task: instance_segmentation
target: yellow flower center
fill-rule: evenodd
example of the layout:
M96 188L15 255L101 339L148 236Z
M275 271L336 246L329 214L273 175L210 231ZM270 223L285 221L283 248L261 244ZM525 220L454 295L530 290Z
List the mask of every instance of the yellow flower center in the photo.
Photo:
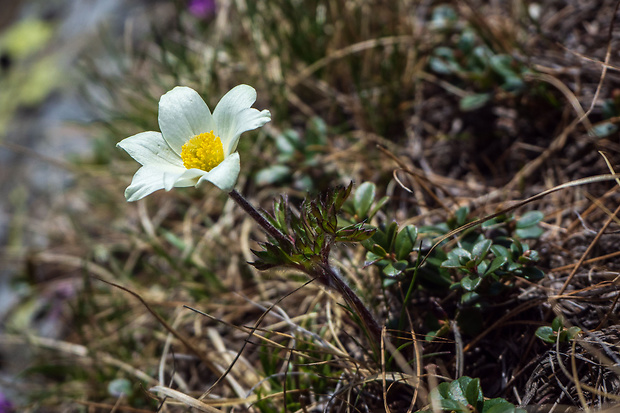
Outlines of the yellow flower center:
M212 131L207 133L202 133L193 137L182 146L181 152L181 156L184 165L187 169L194 168L200 169L208 172L221 163L224 159L224 155L223 146L219 137L216 137Z

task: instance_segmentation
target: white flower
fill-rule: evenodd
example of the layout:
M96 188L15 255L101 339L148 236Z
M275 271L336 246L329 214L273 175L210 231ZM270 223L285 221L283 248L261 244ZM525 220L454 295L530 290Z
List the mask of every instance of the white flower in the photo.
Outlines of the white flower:
M212 115L208 107L197 92L187 87L176 87L162 96L159 102L159 113L158 120L161 133L151 131L139 133L123 140L116 144L143 166L136 172L130 185L125 192L127 201L136 201L160 189L170 190L174 187L198 186L207 180L222 190L228 192L232 190L237 180L240 170L239 154L235 152L241 133L263 126L271 117L269 110L259 111L251 107L256 99L256 91L249 85L239 85L228 92L217 105Z

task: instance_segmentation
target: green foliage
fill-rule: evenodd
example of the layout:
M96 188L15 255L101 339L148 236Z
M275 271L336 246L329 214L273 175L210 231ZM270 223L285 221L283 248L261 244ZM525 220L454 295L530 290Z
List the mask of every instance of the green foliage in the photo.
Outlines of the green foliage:
M460 280L452 283L450 289L460 289L465 292L462 296L463 302L471 303L476 301L480 295L496 295L511 287L515 277L522 277L531 281L539 281L544 275L540 269L532 266L538 259L538 251L530 250L527 244L514 239L502 240L491 240L480 234L476 242L472 244L461 244L464 246L455 248L447 253L447 259L441 263L441 267L453 270L460 276Z
M424 289L445 294L456 292L458 310L454 316L463 332L474 334L482 327L485 309L502 295L513 290L517 279L522 278L532 282L539 281L545 275L535 265L539 258L538 252L520 239L540 237L542 230L538 225L545 216L537 211L530 211L519 218L503 216L487 221L480 226L463 230L456 243L443 242L431 251L435 239L470 222L468 208L458 208L455 214L444 222L418 228L412 225L400 228L396 222L380 225L374 235L362 243L367 251L366 258L368 265L376 265L381 271L383 286L387 288L399 281L408 289L407 298L414 289ZM426 322L431 331L427 337L431 340L449 332L449 319L440 320L431 316ZM425 264L419 265L424 256Z
M401 276L405 270L412 270L413 268L409 260L409 255L414 249L418 235L418 231L416 227L412 225L407 225L399 231L399 227L396 222L392 222L389 226L382 225L376 232L373 237L363 243L368 252L366 257L369 262L378 266L382 271L383 275L392 279ZM392 284L392 280L385 280L384 285Z
M353 199L347 199L344 204L342 210L350 217L348 218L342 217L343 221L350 224L362 221L370 221L381 208L386 204L390 197L385 196L377 201L376 198L376 185L371 182L363 182L355 191Z
M323 193L316 200L307 199L303 201L298 215L293 213L286 197L281 197L274 202L272 215L263 213L272 225L290 238L291 243L283 243L273 238L270 242L262 243L263 251L253 251L258 259L251 264L261 270L282 266L286 266L304 270L319 262L324 263L328 261L330 251L335 242L361 242L371 237L375 232L375 228L362 222L347 224L337 218L351 192L352 184L346 187L340 187Z
M133 390L131 382L125 378L120 378L112 380L108 384L108 393L113 397L120 397L123 395L130 397L133 396Z
M580 327L575 326L567 328L564 327L564 323L561 317L556 317L552 322L551 326L541 326L536 330L535 335L543 341L547 343L553 344L559 341L561 343L567 343L573 340L581 331Z
M531 281L539 281L543 276L542 271L534 266L539 257L539 253L531 248L519 238L534 238L542 235L542 230L538 225L544 216L538 211L530 211L517 220L511 217L503 217L485 222L480 229L464 231L456 247L448 249L441 246L428 256L420 282L424 285L429 279L435 287L442 287L460 291L462 303L474 304L481 296L491 296L499 294L512 286L515 277L521 277ZM367 261L380 267L383 275L390 278L399 277L406 273L411 273L416 269L417 263L409 259L412 252L424 252L430 240L427 235L437 234L442 235L467 223L468 208L460 208L450 220L430 227L423 227L418 230L414 225L409 225L400 230L398 224L394 222L387 226L382 224L373 236L363 243L367 251ZM425 239L418 240L419 233L426 235ZM390 285L390 281L383 285Z
M447 34L458 33L456 37L450 36L451 44L447 46L441 46L434 49L429 60L429 66L432 71L440 75L458 77L463 83L473 86L476 92L463 97L459 102L459 106L462 111L471 111L481 108L491 101L498 88L506 92L518 94L525 92L525 86L524 76L532 72L529 68L509 54L497 53L472 27L458 28L456 14L449 6L439 6L433 12L433 21L435 29L443 31Z
M490 399L485 399L481 388L479 379L473 379L467 376L463 376L449 383L445 382L440 384L432 390L430 396L432 405L422 411L436 411L455 413L526 413L524 409L518 408L504 399L500 398Z
M313 117L307 121L303 138L295 129L288 129L275 137L275 145L278 152L274 163L258 171L254 178L258 185L288 184L300 190L309 191L315 189L315 182L313 176L317 175L318 168L320 168L320 155L325 152L327 144L327 127L324 121L318 117ZM330 177L324 175L320 178L325 180Z

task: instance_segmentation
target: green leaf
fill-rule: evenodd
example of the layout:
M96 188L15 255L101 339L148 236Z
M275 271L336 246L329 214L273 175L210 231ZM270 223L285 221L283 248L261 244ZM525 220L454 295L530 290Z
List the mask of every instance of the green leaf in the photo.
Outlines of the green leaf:
M272 184L282 182L291 176L291 172L290 168L284 165L277 164L266 168L262 169L255 174L254 179L255 183L259 186L271 185Z
M562 317L555 317L552 322L551 326L552 330L556 332L560 331L563 327L563 322L561 318Z
M439 5L433 9L432 15L431 19L432 27L436 29L440 29L447 28L455 24L458 20L458 16L455 10L451 6L447 5Z
M369 182L364 182L359 186L355 192L354 199L354 207L358 218L362 219L366 217L375 198L376 194L376 184Z
M489 62L491 67L494 71L505 79L513 78L518 77L518 73L513 69L513 65L516 61L511 57L513 56L502 54L490 56Z
M462 248L454 248L448 253L448 257L452 259L453 258L459 259L462 258L467 258L469 261L472 257L472 256L470 252Z
M429 60L429 65L432 71L439 74L449 75L458 70L455 66L457 65L453 62L449 62L439 57L431 56Z
M377 212L388 202L390 198L387 196L383 196L380 200L376 202L374 207L369 213L367 218L370 219L375 216Z
M603 138L608 136L618 131L618 127L614 124L610 122L604 122L596 125L592 128L589 134L592 136L599 138Z
M578 326L574 326L567 329L567 336L568 340L572 340L582 331L581 328L577 327Z
M507 91L512 92L521 92L524 88L525 84L522 78L518 76L509 76L511 77L506 77L504 82L501 86L501 88Z
M520 229L516 229L515 234L518 237L524 239L536 239L540 237L544 232L544 229L537 226L533 226L531 227Z
M537 329L535 333L536 337L537 337L548 343L555 343L556 341L556 335L553 329L549 326L542 326Z
M516 224L516 228L521 229L529 227L536 225L541 222L544 218L544 214L540 211L534 210L535 211L530 211L525 214L520 218L518 219Z
M475 58L480 66L481 71L485 71L491 58L494 56L494 52L486 45L482 45L475 47L472 53L473 58Z
M464 225L466 223L467 217L469 213L470 212L468 206L463 206L465 207L461 207L456 211L455 216L457 225L460 226Z
M386 231L387 250L392 251L393 251L395 240L397 235L398 227L398 223L396 222L392 222Z
M480 386L480 379L476 378L471 380L467 386L465 393L466 398L469 405L474 406L478 411L482 407L484 402L484 398L483 393Z
M502 398L496 398L494 399L486 400L483 406L482 413L515 413L526 412L521 409L517 409L514 405Z
M407 267L408 266L408 262L403 260L404 261L399 261L388 264L383 270L383 273L387 276L392 277L396 277L400 275Z
M482 93L478 94L474 94L468 95L460 99L459 104L459 109L464 112L477 110L485 106L490 100L492 96L490 93Z
M295 130L289 129L284 132L276 137L275 141L276 147L280 153L279 161L287 161L291 159L294 155L300 145L300 136Z
M490 265L483 274L485 275L490 274L494 272L505 264L508 260L508 258L504 256L496 256L496 258L492 261Z
M108 385L108 393L113 397L119 398L123 395L130 397L133 395L133 390L131 382L125 378L120 378L111 381Z
M371 240L376 244L387 250L389 248L389 244L387 240L387 236L385 227L382 224L377 231L376 231Z
M477 257L476 262L476 264L479 264L486 256L492 244L492 241L488 239L483 239L475 244L472 249L472 256Z
M497 217L489 220L485 221L481 224L481 228L485 229L490 228L496 225L500 224L500 222Z
M480 297L481 296L477 293L472 291L464 294L461 298L461 302L462 304L471 305L475 303Z
M529 281L538 281L544 278L544 272L538 268L534 267L523 267L521 270L521 276L522 276Z
M372 253L382 258L385 258L388 254L386 250L380 245L376 244L374 244L371 248Z
M462 33L458 43L458 49L464 54L470 54L473 49L475 45L476 39L477 39L474 30L464 30Z
M461 286L467 291L475 291L480 284L482 280L483 279L477 276L473 276L473 277L468 275L461 280Z
M522 255L524 250L525 249L525 250L529 249L527 246L524 248L522 244L517 240L514 240L510 246L510 249L514 257L518 257Z
M437 335L438 331L434 330L436 331L429 331L425 336L425 341L430 342L432 342Z
M430 395L432 407L436 409L439 408L445 411L463 413L469 413L470 411L467 406L467 402L463 394L463 392L459 387L457 382L454 389L452 384L457 381L450 383L442 383L432 390Z
M446 382L441 382L436 388L432 390L431 397L431 398L436 399L446 399L450 398L450 384Z
M374 234L377 228L361 223L349 226L339 229L336 233L336 241L341 242L359 242L364 241L370 239Z
M418 229L413 225L408 225L400 231L396 237L394 249L396 253L396 257L399 261L407 258L413 249L418 235Z
M281 196L279 199L274 202L273 213L273 219L271 219L268 213L261 214L264 216L285 234L288 234L288 218L290 215L290 211L287 198L285 196Z
M509 273L515 274L517 275L521 275L522 266L518 263L513 262L509 262L505 268L505 270Z
M468 386L473 379L467 376L463 376L453 381L449 384L449 393L450 399L466 405L469 403L466 396L466 391Z
M459 413L470 413L470 409L466 406L468 405L449 399L444 399L440 401L441 410L445 411Z
M458 259L449 259L442 262L441 265L442 268L461 268L462 266Z
M490 247L490 249L496 257L502 257L506 258L506 260L512 259L512 255L510 251L502 245L495 244Z

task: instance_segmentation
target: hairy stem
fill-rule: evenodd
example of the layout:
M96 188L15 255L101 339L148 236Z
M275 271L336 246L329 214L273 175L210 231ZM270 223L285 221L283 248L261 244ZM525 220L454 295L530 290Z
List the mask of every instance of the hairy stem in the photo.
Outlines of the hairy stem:
M283 245L286 245L292 247L292 240L275 227L252 205L239 193L233 189L228 195L271 236Z
M299 267L310 276L314 277L327 287L341 294L346 302L360 318L365 327L371 341L376 350L378 349L381 341L382 329L360 298L336 272L331 268L327 262L327 255L329 255L329 247L323 253L323 262L313 265L309 268ZM292 239L284 234L274 226L255 208L240 194L236 190L232 190L228 195L247 213L272 237L281 245L294 249L294 243ZM331 242L326 243L331 245Z
M318 267L319 274L311 274L316 276L328 287L340 293L347 303L360 318L364 324L371 340L378 350L381 342L382 329L372 314L364 304L360 298L338 274L326 263L322 263Z

